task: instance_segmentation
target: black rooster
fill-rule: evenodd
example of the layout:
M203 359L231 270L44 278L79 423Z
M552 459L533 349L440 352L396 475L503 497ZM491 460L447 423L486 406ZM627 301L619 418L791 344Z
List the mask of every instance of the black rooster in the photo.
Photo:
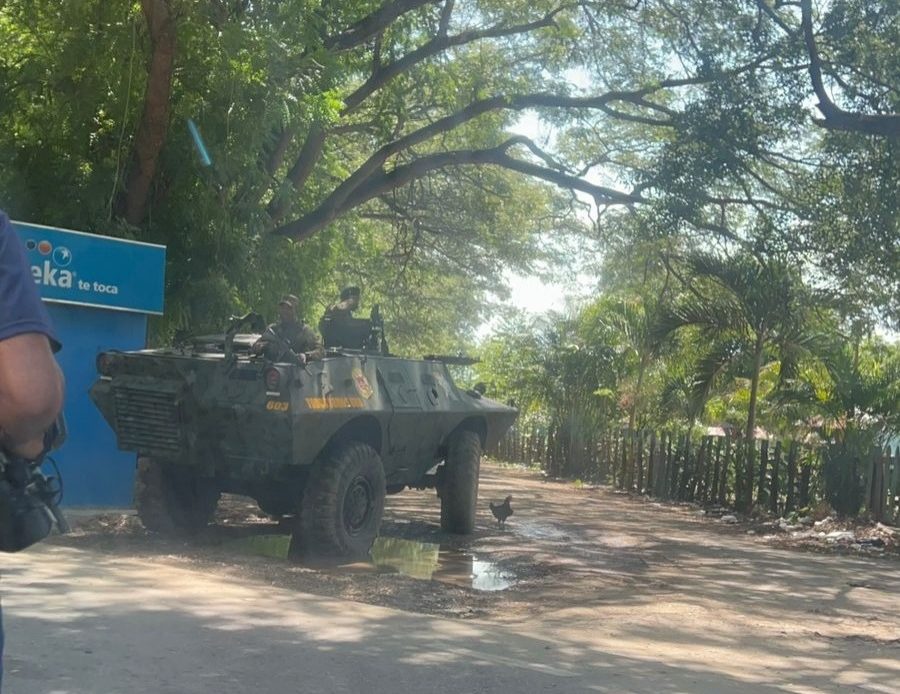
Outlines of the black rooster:
M512 496L507 496L502 503L496 504L494 502L490 502L490 509L495 518L497 519L499 527L505 527L505 520L514 513L510 503L512 500Z

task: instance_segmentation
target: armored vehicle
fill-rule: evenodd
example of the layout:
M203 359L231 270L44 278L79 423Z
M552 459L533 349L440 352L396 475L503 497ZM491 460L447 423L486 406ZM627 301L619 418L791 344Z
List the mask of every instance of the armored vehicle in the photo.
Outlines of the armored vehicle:
M196 338L172 348L102 353L97 358L99 377L90 395L116 434L119 448L138 453L134 503L146 528L159 532L194 531L209 524L222 492L251 496L270 516L289 517L292 524L291 556L348 557L366 555L378 533L386 495L412 488L435 488L440 499L442 528L451 533L469 534L474 528L481 453L511 427L518 411L483 396L480 391L458 389L447 366L457 359L432 356L416 360L388 355L379 320L351 318L320 324L326 348L325 358L300 366L288 347L276 360L253 354L250 348L260 334L239 332L249 323L255 332L263 329L259 317L251 314L233 321L224 335Z

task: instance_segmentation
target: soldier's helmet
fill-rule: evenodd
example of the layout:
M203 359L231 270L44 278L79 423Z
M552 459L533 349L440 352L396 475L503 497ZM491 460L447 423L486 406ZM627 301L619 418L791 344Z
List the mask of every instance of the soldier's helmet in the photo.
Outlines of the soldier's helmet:
M353 298L360 299L360 291L359 287L353 286L349 286L341 290L340 296L340 300L343 301Z
M298 297L292 294L287 294L282 297L279 302L279 305L286 305L291 307L296 311L298 308L300 303Z

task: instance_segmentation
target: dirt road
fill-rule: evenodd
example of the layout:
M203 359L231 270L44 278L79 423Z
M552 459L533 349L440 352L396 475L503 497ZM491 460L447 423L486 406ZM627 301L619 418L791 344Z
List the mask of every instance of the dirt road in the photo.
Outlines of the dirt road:
M250 553L278 554L278 528L238 503L225 508L218 529L190 544L168 542L142 533L133 519L114 517L88 523L83 532L6 561L1 587L9 635L5 693L166 692L462 692L899 691L900 683L900 563L897 559L827 556L776 549L739 526L724 526L687 509L670 508L597 490L544 481L534 474L487 466L481 481L485 509L474 537L460 542L439 533L434 493L408 492L391 498L378 557L383 568L361 565L321 571ZM485 500L512 494L515 513L504 532L494 526Z

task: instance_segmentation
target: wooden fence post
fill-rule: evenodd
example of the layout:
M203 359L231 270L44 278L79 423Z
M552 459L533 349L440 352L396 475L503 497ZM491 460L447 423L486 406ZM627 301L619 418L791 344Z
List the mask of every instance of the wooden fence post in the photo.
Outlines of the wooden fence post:
M671 498L674 492L674 481L676 474L676 464L673 455L673 448L675 448L675 455L677 455L677 439L670 431L667 436L666 470L665 489L664 498L668 500Z
M724 447L725 451L722 463L721 474L719 482L718 499L719 504L723 506L727 504L728 482L728 476L732 452L732 440L730 432L726 432L724 443Z
M769 502L769 509L772 514L777 514L779 507L779 496L780 492L779 485L779 480L781 456L781 441L777 440L772 461L771 478L771 482Z
M810 465L809 460L805 460L801 463L800 486L798 495L800 508L807 508L810 504L810 490L812 466Z
M666 498L667 469L666 448L668 437L665 431L661 431L658 446L657 465L657 469L655 473L655 485L654 496L661 498Z
M636 462L636 432L630 429L628 433L628 453L625 471L625 489L630 492L632 491L635 483Z
M900 447L898 447L891 458L891 473L889 479L890 481L888 487L889 497L888 501L891 520L894 524L900 523Z
M619 447L619 458L616 462L616 486L620 489L625 489L625 465L628 459L628 437L626 428L619 431L620 440Z
M760 447L760 466L757 484L756 495L756 502L758 506L764 507L765 484L768 465L769 442L768 439L762 439Z
M706 438L702 436L696 457L696 464L693 471L692 479L689 486L689 500L694 501L700 497L701 491L700 487L705 474L706 456L706 447L708 442Z
M693 466L691 457L692 453L692 441L687 432L684 436L685 444L683 450L682 466L678 488L678 494L677 498L680 500L686 500L689 488Z
M636 490L638 494L643 494L644 469L643 459L644 447L644 438L645 440L644 429L637 431L636 444L636 456L635 460L636 484Z
M657 458L656 450L657 438L655 430L652 430L650 435L648 460L647 465L646 491L648 495L655 496L654 486L657 470L655 470Z
M721 471L721 461L723 438L717 436L716 441L712 480L708 497L708 501L712 503L717 503L719 498L720 479Z
M744 441L744 465L745 469L742 484L742 492L743 496L740 503L742 509L749 513L752 509L752 504L755 479L755 470L757 451L757 442L755 439L750 441Z
M797 462L798 442L795 440L791 440L787 462L787 484L786 493L785 512L789 513L796 510L795 501L795 490L797 467Z
M703 488L701 500L707 504L711 502L711 488L713 488L713 478L718 441L717 437L707 436L708 445L707 454L705 460L705 470L703 482Z
M670 464L669 499L678 499L678 492L682 466L682 459L685 441L683 433L678 435L675 441L674 449Z
M869 492L867 503L867 509L872 519L879 522L884 521L885 501L885 477L884 472L885 458L882 450L878 448L878 453L872 456L871 465Z

